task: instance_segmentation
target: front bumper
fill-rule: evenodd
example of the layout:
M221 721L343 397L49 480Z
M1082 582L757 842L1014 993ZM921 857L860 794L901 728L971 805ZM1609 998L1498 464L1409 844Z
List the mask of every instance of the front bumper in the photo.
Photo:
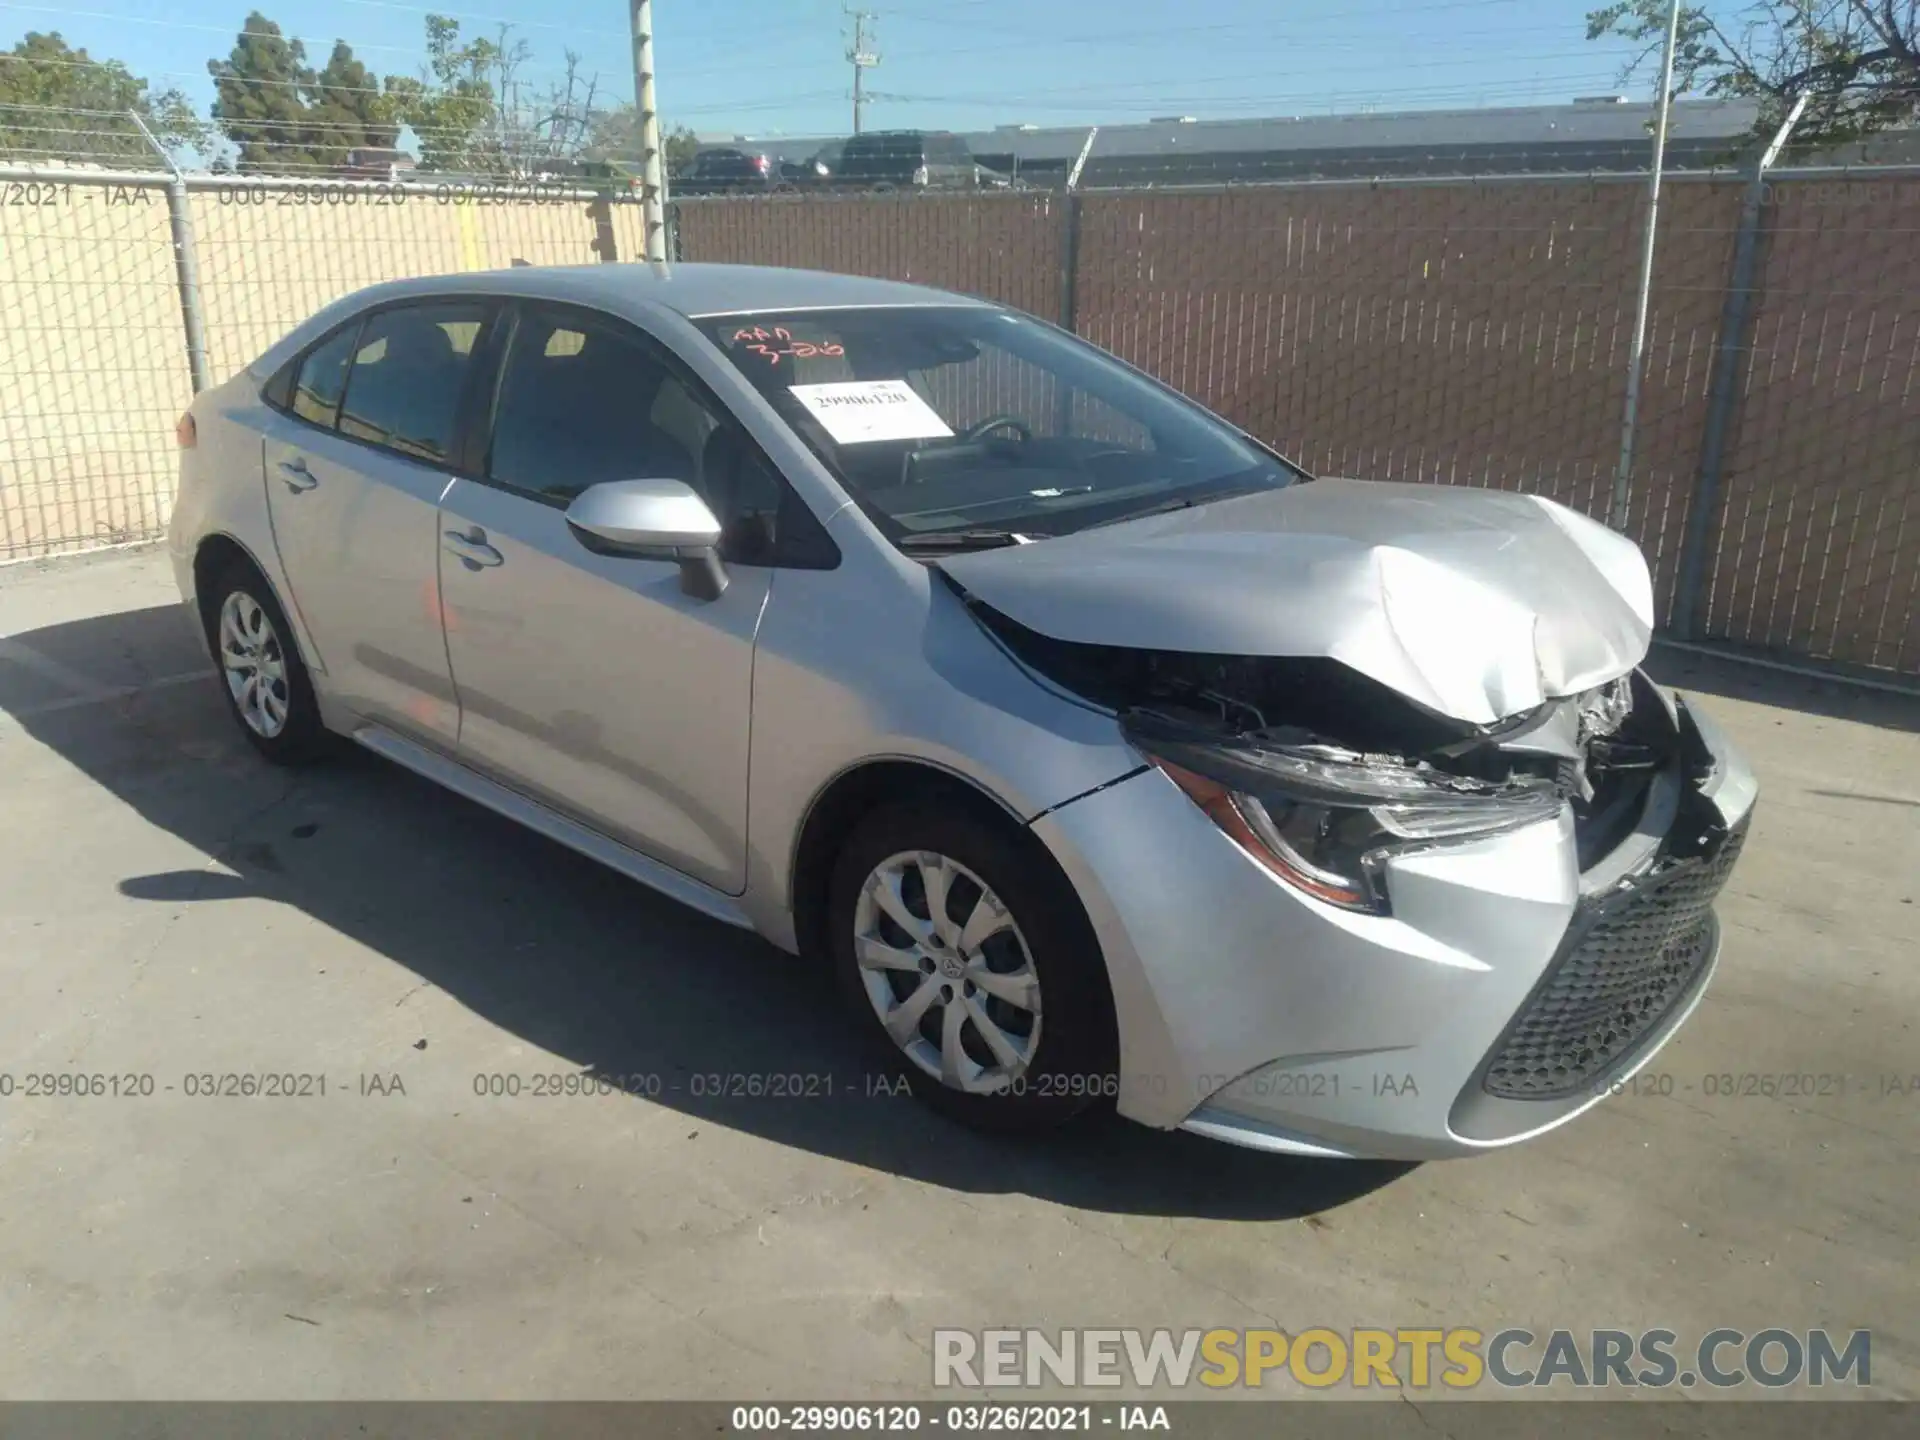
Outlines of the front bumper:
M1033 826L1065 867L1088 909L1109 967L1121 1042L1119 1111L1142 1122L1278 1152L1339 1157L1434 1159L1508 1145L1558 1126L1597 1102L1655 1054L1697 1004L1717 962L1719 935L1710 906L1740 849L1757 791L1750 768L1696 706L1673 702L1682 758L1650 788L1637 829L1581 873L1571 813L1503 836L1397 857L1386 869L1393 914L1364 916L1319 903L1277 880L1226 837L1163 774L1150 769L1045 816Z

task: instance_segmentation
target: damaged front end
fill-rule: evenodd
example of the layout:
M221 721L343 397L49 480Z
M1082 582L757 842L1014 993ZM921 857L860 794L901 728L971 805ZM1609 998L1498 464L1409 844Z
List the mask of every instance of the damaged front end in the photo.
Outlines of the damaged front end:
M1638 670L1491 725L1475 725L1429 709L1333 659L1204 655L1054 640L975 600L972 611L1025 666L1054 685L1114 713L1129 741L1252 857L1295 889L1331 905L1372 913L1391 912L1385 869L1394 855L1501 833L1552 819L1571 806L1579 867L1584 873L1618 852L1646 819L1658 776L1677 780L1686 760L1678 716L1670 700Z

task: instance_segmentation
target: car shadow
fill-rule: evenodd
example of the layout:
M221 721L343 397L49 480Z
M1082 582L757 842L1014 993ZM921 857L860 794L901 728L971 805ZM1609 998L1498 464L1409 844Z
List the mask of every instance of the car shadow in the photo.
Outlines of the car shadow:
M889 1087L817 966L785 955L752 934L715 922L349 745L329 764L296 773L274 769L254 755L233 726L183 610L164 606L66 622L14 636L16 642L96 681L109 693L49 700L42 690L16 704L0 684L0 711L152 823L219 862L219 867L120 876L121 896L167 906L212 905L255 895L294 907L436 986L491 1023L580 1070L617 1078L693 1118L961 1192L1020 1192L1097 1212L1269 1220L1310 1216L1370 1193L1413 1168L1399 1164L1302 1160L1241 1150L1100 1115L1045 1138L986 1137L951 1124ZM735 1093L771 1085L794 1095Z

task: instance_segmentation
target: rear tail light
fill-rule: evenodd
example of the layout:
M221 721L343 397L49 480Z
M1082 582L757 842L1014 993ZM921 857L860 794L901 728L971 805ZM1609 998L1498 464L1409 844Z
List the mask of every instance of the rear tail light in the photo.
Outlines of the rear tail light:
M197 440L197 427L194 418L190 412L184 412L176 423L176 440L180 449L193 449Z
M769 173L770 167L770 161L768 156L762 154L752 157L753 168L759 173L765 175Z

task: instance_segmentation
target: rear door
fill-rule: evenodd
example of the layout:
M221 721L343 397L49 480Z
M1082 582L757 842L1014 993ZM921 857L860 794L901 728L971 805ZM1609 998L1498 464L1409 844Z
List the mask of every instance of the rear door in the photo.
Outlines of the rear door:
M476 368L473 360L494 308L488 302L439 300L382 308L335 331L294 362L294 374L268 427L263 463L274 537L295 605L315 646L330 696L354 713L451 749L459 721L439 615L437 503L452 479L454 437Z

